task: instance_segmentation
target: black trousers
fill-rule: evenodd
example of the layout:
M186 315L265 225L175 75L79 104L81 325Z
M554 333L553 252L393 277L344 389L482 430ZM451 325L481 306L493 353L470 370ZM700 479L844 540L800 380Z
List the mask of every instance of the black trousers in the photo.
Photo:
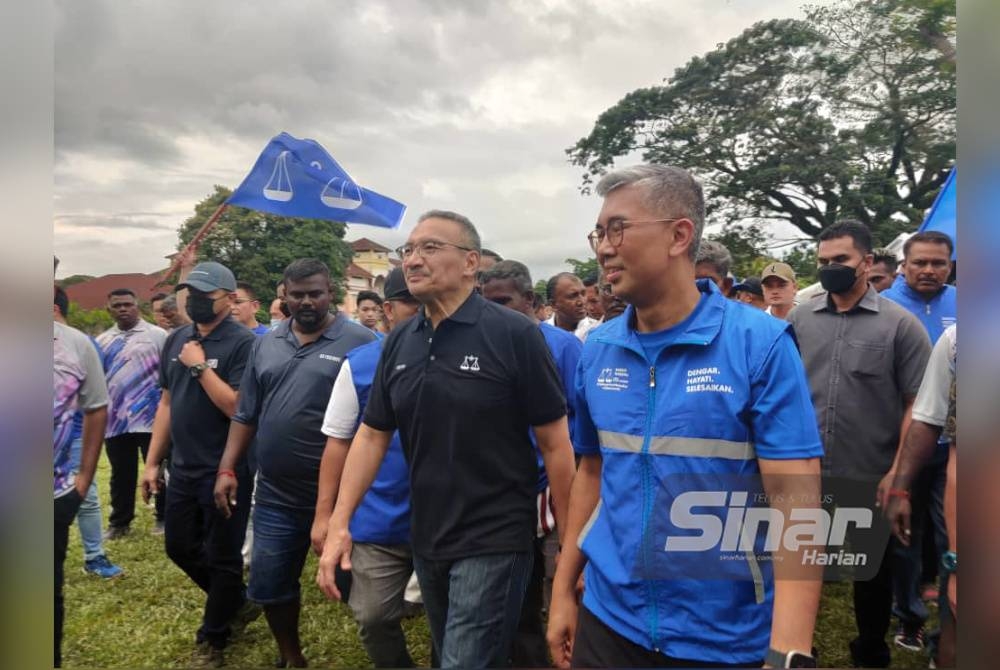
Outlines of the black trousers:
M109 517L109 526L121 528L129 526L134 518L140 453L144 463L147 458L151 433L125 433L112 437L106 438L105 442L107 455L111 466L110 489L111 511ZM154 497L156 520L163 520L165 496L162 492Z
M856 581L853 585L853 601L858 637L850 643L850 652L854 661L864 667L888 667L891 657L891 653L885 639L890 623L893 599L892 565L896 539L890 538L876 575L868 581Z
M241 550L246 531L252 491L252 478L244 468L236 472L239 482L237 502L229 519L225 519L215 508L213 494L215 475L189 479L175 470L171 470L171 483L167 493L165 524L165 543L167 556L207 594L202 623L196 635L196 642L208 641L213 647L224 648L228 642L230 622L246 600Z
M542 618L542 611L545 607L544 594L545 560L542 548L546 538L537 538L534 542L534 561L521 611L519 623L512 646L511 660L513 668L546 668L551 666Z
M760 667L764 660L743 664L725 664L717 662L673 658L645 648L620 635L605 624L585 607L580 605L571 666L575 668L607 668L611 667L632 668L714 668L737 667Z
M69 529L75 518L82 500L75 488L54 500L54 636L54 667L61 667L61 644L64 616L63 586L64 582L64 564L67 552Z

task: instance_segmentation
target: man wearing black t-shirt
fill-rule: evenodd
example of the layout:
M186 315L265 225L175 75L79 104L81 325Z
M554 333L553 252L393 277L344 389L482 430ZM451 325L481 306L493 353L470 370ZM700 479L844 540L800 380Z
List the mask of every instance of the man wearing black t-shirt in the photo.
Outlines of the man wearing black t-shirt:
M254 334L229 316L236 299L236 281L231 271L220 263L206 262L197 265L177 288L188 288L186 309L194 323L179 327L168 336L161 356L160 381L162 393L153 424L150 446L142 479L144 501L159 490L158 469L172 441L165 515L165 544L167 554L207 595L202 623L196 635L199 663L221 666L232 625L239 626L260 615L260 609L246 601L240 549L243 542L250 505L250 487L242 487L230 519L217 514L213 499L213 490L231 419L237 408L237 391L255 338ZM245 482L249 479L245 459L235 468Z
M350 569L352 541L347 527L355 509L374 478L394 432L398 429L409 469L413 556L433 640L442 667L493 667L505 665L531 570L538 468L528 430L532 426L548 473L558 528L562 529L573 473L573 458L566 419L566 402L558 373L539 328L527 317L484 300L474 289L481 248L478 233L466 216L435 210L424 214L404 245L398 249L409 290L423 305L419 314L387 336L362 423L349 450L316 581L329 598L341 597L335 583L335 566Z

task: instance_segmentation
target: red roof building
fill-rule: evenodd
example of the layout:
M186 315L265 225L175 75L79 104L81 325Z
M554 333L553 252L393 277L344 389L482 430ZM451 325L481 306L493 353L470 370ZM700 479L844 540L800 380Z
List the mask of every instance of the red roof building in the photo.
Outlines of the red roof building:
M66 287L66 292L71 302L75 302L83 309L92 309L104 307L107 303L107 296L113 290L121 288L128 288L135 292L140 301L148 302L151 296L158 292L168 292L172 290L172 285L156 287L160 279L161 271L149 274L136 273L110 274Z

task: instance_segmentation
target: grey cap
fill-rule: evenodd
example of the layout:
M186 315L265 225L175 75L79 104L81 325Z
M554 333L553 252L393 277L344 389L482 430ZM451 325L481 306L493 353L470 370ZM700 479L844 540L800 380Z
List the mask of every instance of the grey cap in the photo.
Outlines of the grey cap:
M193 268L185 280L177 285L177 289L188 287L206 293L221 289L231 292L236 292L236 282L235 277L229 269L220 263L208 261L200 263Z
M395 267L389 273L384 284L384 296L385 300L403 299L403 300L414 299L409 291L401 268Z

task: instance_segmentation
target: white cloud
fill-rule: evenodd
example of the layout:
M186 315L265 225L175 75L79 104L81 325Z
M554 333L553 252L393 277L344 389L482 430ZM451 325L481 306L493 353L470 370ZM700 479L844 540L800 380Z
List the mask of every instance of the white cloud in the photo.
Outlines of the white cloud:
M705 0L689 3L664 3L657 0L502 0L453 3L440 0L275 3L271 1L134 3L56 1L56 146L54 242L61 273L148 272L162 267L162 257L174 249L177 228L217 183L235 188L269 138L281 131L318 140L359 181L409 205L401 231L352 226L348 237L367 236L391 247L401 243L419 212L442 205L466 213L478 224L486 245L528 264L539 278L565 268L562 259L589 254L584 236L598 210L597 200L577 193L581 170L566 163L565 149L590 131L598 114L637 87L657 85L691 57L705 53L759 19L799 16L799 0Z

